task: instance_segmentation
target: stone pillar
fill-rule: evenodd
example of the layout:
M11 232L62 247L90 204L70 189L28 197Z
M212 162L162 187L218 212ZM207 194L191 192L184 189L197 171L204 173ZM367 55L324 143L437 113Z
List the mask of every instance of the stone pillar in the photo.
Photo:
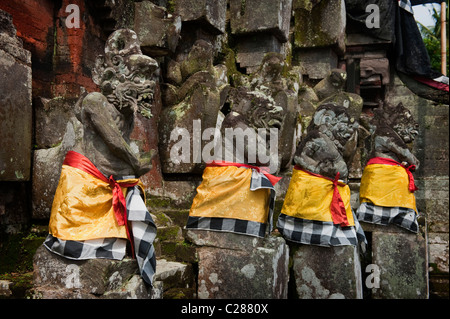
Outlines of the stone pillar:
M364 223L362 226L366 231L372 233L372 242L371 246L372 254L372 268L370 271L373 276L370 286L372 299L427 299L429 294L428 281L428 265L427 246L425 238L420 233L416 234L402 229L394 225L385 226L375 225L369 225Z
M30 181L31 154L32 142L32 119L31 86L32 81L31 74L31 55L29 51L23 49L22 42L16 35L16 30L13 24L11 15L1 10L0 11L0 121L1 125L0 134L0 181Z
M284 54L285 48L284 43L288 42L290 24L290 20L292 12L292 0L248 0L244 1L238 0L230 0L230 17L231 33L237 36L237 52L236 59L241 68L245 68L248 75L257 71L266 53L273 52Z
M303 0L293 0L292 8L294 12L295 26L294 33L293 49L295 53L295 58L303 69L303 74L308 75L309 79L319 80L325 77L331 69L336 68L339 56L345 52L345 38L346 16L345 4L344 0L323 0L319 1Z
M308 245L291 245L293 263L292 272L296 297L300 299L362 299L362 283L361 270L359 256L357 247L353 246L344 246L324 247Z
M270 236L263 239L231 233L220 233L208 231L198 231L188 230L187 238L197 245L198 265L198 299L287 299L287 286L289 278L288 266L289 260L289 249L283 238Z

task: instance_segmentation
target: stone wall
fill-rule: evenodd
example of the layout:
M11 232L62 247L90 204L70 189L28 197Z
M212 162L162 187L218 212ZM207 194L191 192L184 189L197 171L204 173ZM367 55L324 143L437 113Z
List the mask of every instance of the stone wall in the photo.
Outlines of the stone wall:
M423 244L413 244L421 254L428 254L430 297L448 297L448 106L416 96L395 72L389 55L390 41L373 41L357 34L346 34L345 1L261 0L201 0L88 1L80 0L41 1L29 0L20 2L5 0L0 3L0 29L0 117L2 128L0 135L0 228L4 235L29 229L30 224L47 224L63 157L79 137L77 123L70 120L78 111L77 99L86 92L99 91L90 76L96 56L102 52L106 38L112 31L125 27L133 29L140 39L142 52L156 59L160 66L157 112L150 125L155 133L149 136L148 127L139 126L134 133L151 148L159 147L159 156L153 161L153 170L143 178L147 195L147 205L159 227L155 246L161 267L157 281L163 283L150 295L144 293L134 297L199 298L245 297L296 298L392 298L405 296L392 294L380 295L360 289L364 283L364 265L358 272L359 261L354 251L349 249L333 253L350 262L351 267L336 272L335 276L350 276L352 284L344 289L337 282L320 276L331 272L328 268L316 273L307 264L322 255L296 246L289 246L274 232L265 241L236 244L239 240L233 236L201 238L183 228L204 167L201 152L209 140L202 139L195 129L214 128L234 111L246 109L244 104L256 100L262 105L282 108L276 174L284 177L277 186L276 217L281 207L291 174L293 153L319 102L325 98L317 85L335 68L347 70L347 80L339 97L341 103L363 104L363 113L370 117L377 98L406 105L419 122L420 134L412 148L423 165L416 174L418 182L418 208L421 213ZM368 152L365 134L361 133L350 167L353 209L357 207L359 183ZM92 288L85 277L81 278L77 297L130 297L117 295L116 285L130 285L134 282L103 282ZM188 161L174 164L171 152L177 141L172 135L175 129L189 132ZM260 275L272 278L265 287L253 287L250 293L237 284L218 291L218 286L229 273L241 279L242 283L259 281ZM46 297L70 297L62 286L50 291L44 277L37 273L37 294ZM80 10L80 28L68 28L65 23L69 13L65 11L69 4L76 4ZM94 263L77 266L100 268L113 280L114 271ZM225 268L213 272L210 263L220 257ZM66 272L64 261L54 260L55 271ZM373 250L382 249L387 240L380 239ZM41 252L35 263L45 262L47 256ZM423 298L429 290L420 283ZM142 293L137 284L130 293ZM265 274L274 272L280 275L275 279ZM258 291L271 291L264 297ZM378 230L367 228L375 236ZM133 268L125 276L132 278ZM244 252L250 246L253 253ZM342 264L338 257L333 263ZM289 275L293 278L288 287ZM426 269L426 262L419 267Z

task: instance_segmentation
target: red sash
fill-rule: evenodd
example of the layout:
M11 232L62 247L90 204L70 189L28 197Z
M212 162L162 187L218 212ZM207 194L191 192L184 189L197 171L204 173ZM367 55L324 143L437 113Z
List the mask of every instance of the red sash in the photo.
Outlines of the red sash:
M375 158L371 158L368 162L367 165L374 164L381 164L399 166L403 167L408 175L409 181L409 191L412 192L416 191L418 189L414 182L414 178L412 174L411 170L414 171L416 167L415 165L405 166L398 162L392 159L388 158L378 157L373 157Z
M254 169L263 174L268 178L272 185L275 185L280 179L281 181L281 177L279 177L269 174L268 169L267 167L259 167L246 164L222 161L214 161L207 163L206 167L222 167L229 166L242 167L247 168Z
M346 184L339 182L340 173L338 171L334 179L323 176L319 174L313 173L303 169L299 166L295 164L294 169L301 170L313 176L326 179L333 182L333 193L332 200L330 206L330 210L333 221L334 224L338 224L343 227L349 226L345 205L340 194L337 186L346 186Z
M132 187L138 184L138 181L133 183L129 183L119 181L115 181L112 175L108 178L103 175L88 158L81 154L73 151L68 151L64 160L63 165L67 165L81 170L109 184L112 189L112 193L113 197L112 202L114 212L116 220L119 226L124 225L127 233L127 236L130 241L133 259L134 257L134 247L133 242L128 225L127 218L126 201L122 191L121 187L127 188Z

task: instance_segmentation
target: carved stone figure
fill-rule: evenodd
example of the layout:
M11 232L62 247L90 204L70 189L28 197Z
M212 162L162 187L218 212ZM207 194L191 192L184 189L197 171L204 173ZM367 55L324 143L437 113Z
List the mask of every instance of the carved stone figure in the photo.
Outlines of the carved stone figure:
M357 245L359 241L365 241L365 236L350 206L350 187L344 183L348 176L348 169L344 158L345 146L359 125L349 114L345 107L333 104L324 104L318 107L308 128L307 134L298 146L294 160L295 166L278 222L278 228L286 239L297 243L327 246Z
M418 132L418 124L414 119L410 111L400 103L396 106L389 104L384 104L380 103L380 107L374 110L375 116L374 123L376 129L373 135L373 152L371 157L387 157L408 166L415 165L416 170L419 166L419 161L411 152L406 144L413 142Z
M82 106L81 120L84 128L83 145L79 146L80 153L86 155L103 174L118 176L131 175L140 176L150 170L151 153L138 154L130 145L130 135L133 129L134 115L138 112L147 117L151 117L151 107L155 85L153 74L158 67L157 61L142 54L136 34L132 30L122 29L113 33L108 40L105 47L105 55L97 58L96 65L93 71L93 80L100 88L102 93L90 93L83 99Z
M121 260L125 256L128 245L132 256L136 257L142 278L147 284L151 285L156 266L156 260L152 243L156 235L156 227L145 205L143 183L137 178L149 171L152 152L141 152L138 145L132 142L130 138L137 116L151 117L155 82L153 77L158 65L155 60L141 53L138 39L133 30L121 29L111 34L105 45L105 56L98 56L92 78L100 88L102 93L94 92L82 97L81 110L77 116L82 125L82 136L74 147L65 156L58 185L54 196L49 225L49 234L44 243L45 247L52 252L70 259L79 260L101 258Z
M362 175L360 193L360 206L357 211L359 220L370 223L385 225L393 223L413 232L418 232L416 201L414 191L417 190L412 173L418 168L419 163L406 144L413 142L415 137L418 133L418 125L414 120L409 110L400 103L395 106L388 103L380 103L379 107L374 110L375 115L372 123L375 127L372 139L372 153Z
M298 148L294 160L295 164L311 172L332 178L334 178L338 172L341 179L346 179L348 175L348 171L346 163L344 159L344 148L346 143L350 138L358 127L358 122L351 122L351 118L345 108L331 104L326 104L319 107L314 114L313 119L308 129L307 136L303 139Z

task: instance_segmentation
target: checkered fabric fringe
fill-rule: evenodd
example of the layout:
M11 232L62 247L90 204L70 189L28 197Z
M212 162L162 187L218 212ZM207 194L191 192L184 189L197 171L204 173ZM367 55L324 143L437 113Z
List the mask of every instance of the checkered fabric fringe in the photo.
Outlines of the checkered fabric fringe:
M413 209L401 207L386 207L378 206L368 202L362 202L356 213L359 220L364 222L382 225L394 224L398 226L406 229L412 232L418 233L418 229L417 214Z
M403 9L412 14L414 14L411 2L409 1L411 0L398 0L398 3L399 7Z
M140 194L140 189L136 186L128 189L126 200L127 204L127 213L128 219L131 223L131 231L133 235L136 259L139 267L140 273L144 281L151 286L156 269L156 258L153 243L156 236L156 227L150 215ZM52 252L69 259L80 260L99 258L103 258L119 260L125 258L127 240L120 238L107 238L82 241L62 240L55 237L49 234L44 242L44 246Z
M250 190L253 191L260 189L270 189L269 213L268 216L268 228L267 224L251 221L237 219L227 218L203 217L189 216L187 221L186 228L190 229L209 230L213 231L230 232L247 235L249 236L264 237L267 230L272 231L273 225L273 215L276 193L274 187L265 175L253 169L252 172Z
M285 239L297 243L322 246L343 246L350 245L357 246L359 242L363 245L367 243L364 232L355 216L355 226L342 227L331 222L309 220L290 216L284 214L280 214L277 224L278 229Z

